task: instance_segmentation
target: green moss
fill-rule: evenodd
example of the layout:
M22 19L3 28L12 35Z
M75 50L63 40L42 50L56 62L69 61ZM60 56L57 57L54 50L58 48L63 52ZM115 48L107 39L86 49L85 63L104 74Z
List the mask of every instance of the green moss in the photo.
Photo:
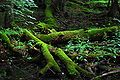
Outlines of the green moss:
M45 42L52 42L54 40L60 39L61 42L69 40L69 39L77 37L82 38L94 38L99 37L97 38L102 37L103 37L110 33L114 33L116 30L120 29L120 27L116 26L112 26L114 27L103 28L99 29L100 28L96 29L92 29L86 30L86 31L82 29L78 30L70 31L64 31L51 33L46 35L42 34L35 35L38 37L38 38Z
M62 38L61 41L65 41L71 39L71 38L75 38L75 37L84 35L84 30L82 29L80 30L68 31L56 32L45 35L43 34L38 34L37 37L45 42L50 42L57 39L61 37Z
M39 45L43 46L41 48L41 50L42 52L49 65L53 67L54 69L60 71L60 69L58 65L51 54L50 53L48 49L48 48L47 44L43 43Z
M39 28L49 28L49 25L46 24L42 22L39 22L38 25Z
M44 74L46 71L47 73L47 70L53 66L53 64L49 62L48 64L47 62L47 64L44 68L39 70L39 73Z
M62 62L63 60L64 65L65 64L68 71L70 75L77 75L79 73L76 69L75 63L66 55L62 49L58 48L55 53L60 59Z
M115 26L111 27L104 28L96 29L91 29L86 31L87 34L85 34L89 37L93 37L93 36L97 37L98 35L98 37L106 35L108 33L113 33L117 30L120 29L120 27L118 26Z
M45 18L45 23L49 25L51 29L53 26L53 28L58 26L55 18L54 18L51 6L52 2L51 0L45 0L46 9L45 10L45 14L46 20Z
M0 38L6 43L7 43L8 48L12 49L13 47L13 46L10 41L9 37L3 32L0 32Z
M37 45L39 45L41 48L41 50L47 62L47 65L42 69L40 71L42 74L46 72L50 67L53 67L56 71L60 72L61 71L60 68L56 62L53 57L50 53L48 49L48 45L47 44L40 40L27 30L25 29L24 28L24 33L28 36L35 41L36 41Z
M83 69L72 61L64 52L62 49L58 48L57 48L55 52L55 55L59 57L62 62L63 60L63 62L65 65L70 75L76 75L80 73L84 74L84 75L92 78L94 75L91 73Z

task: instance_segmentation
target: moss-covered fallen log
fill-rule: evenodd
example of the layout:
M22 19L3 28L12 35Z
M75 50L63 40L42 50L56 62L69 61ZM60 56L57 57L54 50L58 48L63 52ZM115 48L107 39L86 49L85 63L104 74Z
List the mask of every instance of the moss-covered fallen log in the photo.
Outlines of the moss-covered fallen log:
M55 54L58 58L59 56L59 58L65 65L69 73L69 74L73 75L77 75L77 74L81 73L86 76L88 77L92 77L95 76L91 73L83 69L76 64L66 55L62 49L53 47L53 46L47 44L40 40L27 30L25 28L24 33L25 35L29 37L35 41L36 41L36 43L43 49L41 49L43 54L46 59L48 63L41 71L40 69L40 73L46 72L48 69L48 68L53 67L55 70L60 71L60 69L53 57L50 52L54 53L54 56Z
M63 42L69 40L69 39L78 37L81 38L85 38L94 39L92 40L96 39L100 39L100 41L103 37L104 38L108 36L111 36L111 34L114 34L116 30L119 30L120 28L120 26L114 26L112 27L102 28L94 29L84 30L84 29L69 31L64 31L51 33L46 35L47 34L37 34L36 36L41 40L45 42Z

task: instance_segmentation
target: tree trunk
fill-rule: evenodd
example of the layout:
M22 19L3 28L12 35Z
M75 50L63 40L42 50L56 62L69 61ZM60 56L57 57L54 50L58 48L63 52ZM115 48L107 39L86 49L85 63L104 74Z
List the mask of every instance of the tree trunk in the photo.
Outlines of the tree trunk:
M108 16L114 17L118 17L120 13L120 9L118 4L118 0L111 0L111 5L109 9ZM109 2L110 4L110 1Z
M13 8L11 1L2 0L1 2L0 0L0 20L1 18L0 22L0 26L5 27L3 28L7 28L11 26L11 23L13 19L12 6Z

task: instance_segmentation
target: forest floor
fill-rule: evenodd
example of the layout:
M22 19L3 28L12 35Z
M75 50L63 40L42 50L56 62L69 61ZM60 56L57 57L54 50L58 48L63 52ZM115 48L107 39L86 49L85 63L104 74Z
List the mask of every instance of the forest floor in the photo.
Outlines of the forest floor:
M72 39L71 40L60 45L54 45L60 47L61 47L72 60L83 68L86 69L91 72L98 75L102 75L109 74L109 72L114 71L119 71L117 74L117 72L106 76L105 77L103 76L102 80L120 80L120 55L120 31L116 31L115 35L111 35L110 37L106 37L106 35L104 39L98 39L92 40L76 38ZM76 77L72 77L68 75L67 76L67 71L65 68L64 64L62 64L57 58L56 56L55 60L60 63L61 63L62 71L61 73L57 73L50 69L43 75L39 75L38 70L39 72L39 67L43 67L44 66L46 62L44 59L42 54L38 54L38 51L33 49L28 46L30 48L28 49L21 49L16 51L23 54L19 56L17 55L19 54L15 54L7 49L3 44L1 40L0 41L0 80L91 80L83 75L81 75ZM60 27L59 31L70 30L82 29L97 28L101 28L113 26L120 26L120 23L118 19L117 21L117 18L106 17L106 12L104 12L108 9L103 5L94 4L88 5L88 4L81 6L79 4L68 2L65 7L65 12L58 13L56 16L58 24L60 25ZM29 60L30 58L31 60L31 56L34 57L40 57L40 62L26 62L25 59ZM25 47L20 45L25 45L27 44L20 42L14 42L14 41L11 43L15 44L20 47ZM29 41L28 40L27 45L30 45L34 43L33 41Z

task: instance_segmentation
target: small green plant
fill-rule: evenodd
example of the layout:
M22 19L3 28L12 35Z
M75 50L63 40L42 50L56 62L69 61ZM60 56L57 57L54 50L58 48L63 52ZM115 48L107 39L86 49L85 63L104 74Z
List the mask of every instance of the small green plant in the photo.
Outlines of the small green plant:
M85 57L93 57L97 59L98 60L105 59L106 56L110 56L114 58L115 58L119 55L118 54L116 54L120 52L119 46L120 48L120 33L119 31L115 33L117 34L111 37L114 37L111 39L108 38L106 41L98 42L99 41L91 42L88 40L82 40L78 38L70 40L68 43L69 44L65 46L65 51L73 53L73 52L77 52L78 54L79 55L75 58L82 61L83 60L87 58Z

